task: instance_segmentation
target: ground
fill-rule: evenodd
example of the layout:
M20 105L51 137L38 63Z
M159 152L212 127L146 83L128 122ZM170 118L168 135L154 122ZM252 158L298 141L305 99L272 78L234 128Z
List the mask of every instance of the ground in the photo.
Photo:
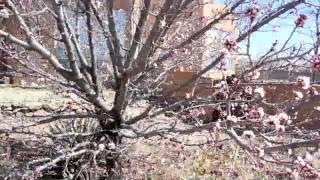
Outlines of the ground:
M210 138L212 135L206 131L201 132L179 137L169 136L165 138L156 137L148 139L126 140L127 150L123 159L123 174L130 179L152 179L156 180L167 179L228 179L261 179L277 175L269 172L276 172L272 166L264 166L257 171L251 160L241 156L242 152L231 141L214 144ZM66 112L62 111L62 113L75 113L90 110L90 107L77 109L80 103L74 103L76 97L60 93L55 93L49 89L45 88L41 88L2 86L0 89L0 102L1 106L0 121L1 130L10 130L14 127L33 123L45 119L40 115L50 116L63 109L70 109ZM26 168L22 162L34 160L23 156L23 152L41 152L41 149L33 149L33 143L43 143L43 145L51 144L44 136L48 131L48 124L28 128L34 135L27 135L23 133L17 133L8 135L5 133L0 133L0 171L0 178L2 174L10 174L10 171ZM144 108L142 103L139 107L133 107L132 113L136 113ZM171 120L167 117L163 116L159 116L157 120L165 122ZM112 98L112 92L105 92L105 98ZM47 108L52 106L51 111L42 111L43 107ZM39 115L37 118L24 116L29 113L31 115ZM178 124L181 128L188 125L182 124ZM204 144L199 146L194 146L194 144ZM223 136L222 140L228 138ZM30 109L23 109L28 106Z
M134 142L127 140L128 144L127 159L124 164L124 174L131 179L139 179L149 177L153 179L187 179L193 177L199 177L212 174L210 168L203 167L209 165L207 162L203 163L200 157L210 149L215 149L214 145L192 146L188 146L170 141L169 139L164 140L157 138L147 139L139 139ZM39 108L49 105L59 107L69 103L71 100L61 94L57 94L46 88L23 87L5 86L0 86L0 102L2 111L0 115L1 130L8 130L14 127L31 124L36 120L41 120L45 117L32 118L34 117L25 117L26 112L21 110L25 107L31 108L30 112L39 112ZM23 162L28 159L20 159L23 155L23 151L30 151L36 137L44 143L49 143L45 137L39 139L40 136L27 135L18 133L8 135L1 134L0 142L1 146L1 158L5 161L0 161L0 167L7 167L5 168L0 168L0 174L10 174L9 170L24 169ZM198 133L188 136L182 137L187 143L194 144L206 142L208 133ZM48 124L28 128L33 133L42 135L48 132ZM169 120L164 116L160 116L158 120L162 119L164 121ZM136 107L134 111L130 111L134 115L140 107ZM112 96L112 93L106 93L105 97Z
M57 95L48 89L47 88L35 87L26 87L16 86L0 85L0 105L14 105L33 106L37 106L45 104L60 104L64 102L66 100L62 97Z

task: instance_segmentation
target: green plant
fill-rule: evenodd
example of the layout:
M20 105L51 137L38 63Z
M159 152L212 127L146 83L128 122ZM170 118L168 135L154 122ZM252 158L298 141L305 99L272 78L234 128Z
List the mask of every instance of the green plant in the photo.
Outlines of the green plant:
M91 136L91 135L98 131L98 124L96 120L92 119L70 119L72 120L63 121L59 121L49 126L49 135L53 137L54 140L63 140L59 143L63 142L66 146L66 143L69 147L73 147L76 145L85 141L89 141L93 139L95 137Z

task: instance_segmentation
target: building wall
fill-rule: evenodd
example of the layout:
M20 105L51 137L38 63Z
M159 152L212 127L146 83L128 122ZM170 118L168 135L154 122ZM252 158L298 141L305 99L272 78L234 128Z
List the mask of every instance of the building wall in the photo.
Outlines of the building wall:
M196 75L198 71L213 61L207 58L205 54L199 53L197 62L195 62L191 69L185 70L184 66L171 72L168 76L167 82L168 86L163 87L163 92L165 93L185 82L189 80ZM207 96L211 96L213 92L210 82L210 78L215 79L222 78L223 75L220 71L214 70L208 73L196 84L194 83L180 91L175 94L175 96L185 97L185 93L186 94L194 92L196 95ZM210 3L206 0L200 0L199 3L204 4L194 9L193 16L202 17L209 20L206 22L210 22L211 18L226 10L224 5ZM231 15L228 19L214 26L209 32L218 32L214 35L207 34L210 38L214 39L221 35L218 33L227 33L231 34L231 38L235 36L235 23ZM130 7L136 6L137 10L142 5L141 1L137 0L116 0L114 6L115 4L115 10L123 10L130 13ZM235 73L235 66L237 62L237 58L232 56L230 59L230 66L225 75L230 75ZM151 10L155 11L157 7L161 7L162 1L156 0L152 0ZM151 27L155 20L154 16L149 16L148 22ZM204 41L203 44L208 45L206 41ZM129 31L136 28L131 27ZM219 42L220 43L223 47L223 42ZM128 21L128 27L131 22ZM139 19L135 19L136 22ZM203 26L207 24L204 23ZM172 27L173 29L176 27Z
M232 55L227 57L229 62L229 66L226 72L222 73L220 69L212 69L197 81L182 89L175 93L173 96L177 98L184 98L189 95L198 96L212 96L215 90L212 86L212 81L217 79L221 79L225 76L235 74L235 71L237 63L237 57ZM205 51L204 53L199 55L199 60L200 61L196 62L201 64L200 68L196 66L190 70L185 70L185 68L179 68L171 72L171 73L168 77L167 84L163 88L163 93L166 97L170 91L190 80L193 77L197 75L198 71L202 69L216 59L214 57L210 58L210 53L216 55L218 52L209 52L208 55ZM235 30L235 25L234 16L227 17L228 20L223 21L216 25L210 30L206 33L206 39L202 42L209 50L210 47L222 50L224 49L223 45L224 41L221 37L223 37L222 33L223 34L229 34L231 39L236 37ZM202 17L208 21L203 25L203 26L210 22L215 16L222 12L226 9L224 5L216 4L211 3L206 0L201 0L203 5L198 7L200 8L196 10L196 15Z
M49 22L53 22L54 20L52 16L48 14L43 14L38 20L37 24L29 24L30 28L36 27L40 27L34 33L40 40L44 46L53 52L55 49L55 41L51 38L55 31L54 32L55 27L53 23L47 23ZM36 82L38 79L31 75L33 72L27 69L16 60L11 58L7 58L7 64L12 67L18 71L22 71L25 73L14 73L11 77L10 83L17 84L28 82L26 83ZM4 30L9 33L20 39L25 40L25 36L23 31L19 27L18 23L15 17L12 15L7 18L3 19L2 24ZM35 52L28 52L28 59L21 59L24 63L38 65L38 66L33 68L39 68L44 72L53 73L54 71L52 67L46 62L48 61L44 59ZM18 52L25 51L24 49L16 45L10 44L13 49ZM12 70L8 69L7 70L12 72ZM32 62L26 62L30 60Z
M2 29L18 37L21 37L22 32L17 29L16 26L16 19L11 16L8 18L6 18L2 20ZM12 83L17 83L21 80L18 78L18 74L12 74L13 71L6 67L5 65L1 64L1 67L3 75L1 78L4 79L10 79L9 82ZM9 66L14 67L21 68L18 62L8 57L5 57L1 56L0 59L2 62L3 63Z
M230 39L234 39L236 35L235 32L236 27L235 26L235 17L230 15L229 17L214 26L212 29L207 32L209 38L212 38L212 41L209 40L209 42L213 42L215 44L220 44L220 48L224 49L223 45L224 41L221 37L223 37L228 34L230 35ZM225 5L221 4L217 4L211 3L206 0L203 0L205 5L201 7L201 15L206 18L211 19L215 17L226 10ZM237 57L233 55L229 55L225 58L227 58L227 70L225 73L228 75L235 74L235 69L237 62ZM212 70L204 76L216 79L221 79L223 75L220 71L221 70ZM204 63L203 66L207 65L213 61L213 59L205 59L207 57L204 57Z
M279 70L266 70L268 71L263 70L265 71L260 71L261 74L259 79L261 80L265 80L284 81L296 81L297 77L299 76L303 76L312 77L314 81L320 81L320 73L318 72L311 72L306 70L304 71L297 71Z

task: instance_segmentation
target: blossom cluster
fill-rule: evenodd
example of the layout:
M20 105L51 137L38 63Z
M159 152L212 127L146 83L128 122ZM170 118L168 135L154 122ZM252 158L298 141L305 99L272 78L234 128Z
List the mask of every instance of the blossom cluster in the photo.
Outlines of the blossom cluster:
M290 125L292 122L292 121L289 116L285 113L284 114L283 112L276 115L269 116L268 118L264 120L263 124L267 127L270 127L280 132L284 132L285 131L285 127L286 125Z
M286 171L286 175L291 178L294 179L299 179L300 177L310 179L316 179L320 178L320 172L315 169L309 161L308 163L308 158L304 159L303 158L299 156L294 162L294 167L291 169L287 168ZM308 156L310 156L309 154ZM310 160L310 157L309 158Z
M320 57L315 57L313 60L313 68L318 71L320 71Z
M254 21L256 18L259 12L259 7L255 5L255 6L248 8L245 13L245 16L250 18L251 21Z
M251 80L257 80L260 76L261 75L259 70L255 70L253 71L248 73L247 77Z
M296 27L302 27L300 28L304 27L305 21L307 20L307 16L303 14L300 14L296 21L295 22Z
M224 44L225 48L230 52L234 50L235 50L236 46L237 46L237 42L233 40L226 40Z
M297 84L300 88L307 89L310 87L310 78L305 76L299 76L297 79Z
M299 76L296 81L298 87L302 89L307 91L307 93L309 96L313 96L318 95L318 92L316 88L311 86L310 77L303 76ZM294 91L297 101L298 100L302 99L304 96L304 94L300 91Z
M250 119L258 119L264 117L265 113L263 108L261 107L260 107L256 109L251 109L253 110L249 111L248 116Z

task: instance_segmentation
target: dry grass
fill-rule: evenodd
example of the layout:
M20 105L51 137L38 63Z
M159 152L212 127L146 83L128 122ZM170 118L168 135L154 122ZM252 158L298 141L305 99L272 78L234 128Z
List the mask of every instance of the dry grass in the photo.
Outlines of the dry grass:
M245 156L244 152L236 148L235 144L229 143L222 148L219 146L210 145L201 147L183 147L183 145L178 144L165 140L154 139L152 140L143 140L132 145L129 150L128 155L130 158L130 166L125 167L125 175L131 179L169 180L202 180L225 179L243 180L262 179L274 179L273 175L268 175L268 172L276 172L273 166L266 166L258 170L253 170L253 161Z
M37 106L45 104L62 104L63 102L67 100L61 96L56 95L54 92L49 89L45 88L23 87L19 86L15 86L1 85L0 88L0 105L12 105L21 106L19 105L26 106Z
M168 140L154 138L149 140L141 139L129 146L128 153L128 163L125 163L124 174L131 179L143 179L162 180L179 179L183 180L218 179L277 179L272 176L266 174L275 169L271 166L262 168L260 171L253 171L252 168L253 163L246 155L229 142L221 149L215 146L211 145L199 147L187 147L181 144L174 143ZM57 95L48 89L41 89L0 86L0 103L5 105L9 104L29 106L36 106L51 103L64 103L67 99ZM5 117L0 114L0 125L7 126L13 126L21 122L14 117ZM145 107L131 107L128 116L133 116L142 111ZM197 135L193 134L187 138L196 143L202 140ZM0 161L0 166L4 166L13 165L11 161ZM113 96L112 92L106 91L104 95L111 100ZM26 135L15 135L15 139L23 139ZM43 132L46 127L37 127L36 130ZM208 136L207 132L203 132L202 135ZM167 122L167 119L162 120ZM220 175L220 170L223 174ZM3 155L6 153L2 151ZM162 121L158 119L156 121Z

